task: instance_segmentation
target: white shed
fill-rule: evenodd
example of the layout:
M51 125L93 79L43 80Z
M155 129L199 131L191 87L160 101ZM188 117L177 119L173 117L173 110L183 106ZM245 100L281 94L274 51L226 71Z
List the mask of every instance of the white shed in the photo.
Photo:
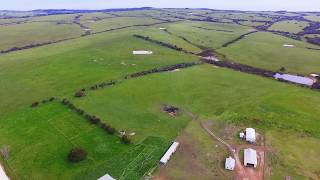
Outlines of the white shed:
M246 128L245 134L246 136L246 141L251 142L249 143L254 143L256 139L256 136L255 129L251 128Z
M244 149L244 165L246 166L250 166L256 168L257 166L257 154L256 150L249 148L248 149Z
M245 135L242 131L241 133L240 131L239 136L241 139L244 139Z
M230 170L234 170L235 166L235 159L231 158L233 157L228 157L227 159L226 157L225 165L225 169Z
M136 50L132 52L134 53L132 54L137 55L149 55L154 53L152 51L144 50Z
M160 160L160 163L165 164L167 163L172 155L177 149L179 145L179 143L177 142L173 142L173 143L169 148L167 151Z
M0 179L3 180L10 180L10 178L9 178L4 170L4 169L0 164Z
M98 179L99 180L117 180L115 179L108 174L107 174L103 176Z
M288 48L296 47L294 45L290 44L283 44L283 47L290 47Z

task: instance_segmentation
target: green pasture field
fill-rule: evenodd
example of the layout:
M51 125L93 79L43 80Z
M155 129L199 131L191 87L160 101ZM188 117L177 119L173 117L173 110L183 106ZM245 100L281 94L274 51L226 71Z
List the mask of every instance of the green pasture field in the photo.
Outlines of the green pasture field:
M29 20L29 18L14 18L12 19L0 19L0 26L8 23L14 23L21 22L27 20Z
M76 16L80 14L59 14L61 15L56 15L40 16L36 16L31 18L30 21L48 21L59 22L63 21L61 22L71 23Z
M42 177L44 172L49 179L59 177L83 179L95 178L105 173L109 173L117 178L132 177L125 175L128 169L132 170L128 172L136 173L136 177L140 177L149 170L156 165L166 147L184 128L190 120L189 112L199 116L199 119L215 119L253 127L262 131L271 132L274 137L278 137L272 130L277 131L287 129L294 130L291 134L308 132L308 136L318 139L320 135L318 118L320 114L318 112L320 96L317 92L267 79L220 68L215 68L210 65L201 65L177 72L160 73L135 79L130 79L110 88L101 90L91 91L83 99L72 99L71 101L90 114L94 114L102 118L104 122L127 132L134 132L134 144L127 147L121 144L116 137L107 135L84 120L57 103L43 105L34 109L27 107L23 110L3 120L0 130L2 137L0 138L1 144L8 144L12 149L12 156L8 162L13 173L20 177L24 173L28 177ZM89 151L89 159L77 165L70 165L65 158L67 152L73 145L81 146ZM286 154L306 150L307 146L299 146L293 150L285 147L289 143L274 147L281 153L281 158L291 158ZM182 108L178 117L172 117L161 111L161 107L164 103ZM138 145L145 144L146 137L153 137L150 147L157 148L155 155L153 149L140 150ZM304 161L292 161L292 165L287 167L289 173L299 162L299 167L308 172ZM146 160L137 154L142 153L152 154L152 160ZM149 162L148 167L135 169L143 161ZM131 153L124 158L122 153ZM55 146L48 152L48 146ZM307 173L299 176L310 177ZM139 148L132 152L131 148ZM271 143L277 142L270 138ZM37 156L33 153L27 152L37 152ZM118 158L123 158L121 162Z
M99 21L98 21L91 23L87 22L83 24L85 25L92 29L93 32L99 32L112 29L119 28L127 26L138 25L145 25L157 23L161 22L163 21L155 20L150 18L140 17L141 18L133 17L117 17L119 18L106 19Z
M252 20L259 20L268 21L272 20L271 18L263 17L256 15L258 14L250 13L237 13L221 12L216 12L208 15L211 17L216 18L226 18L235 19Z
M272 130L272 131L267 132L266 137L267 145L272 147L272 152L267 155L269 163L271 163L272 169L271 176L267 179L280 179L286 176L290 176L296 179L319 179L320 177L319 166L320 168L320 162L315 158L320 150L320 142L319 138L315 138L301 133L295 133L290 130L280 131L276 131Z
M209 65L201 65L196 67L183 70L180 72L170 72L152 75L136 79L126 81L112 88L90 92L85 98L77 100L73 100L75 104L93 114L98 115L117 128L136 133L134 140L139 143L143 137L150 135L162 137L174 137L184 123L180 120L177 122L175 118L167 118L165 114L161 112L161 104L169 104L182 108L182 117L190 112L205 120L219 120L256 128L262 132L270 133L270 143L277 143L275 139L279 136L275 132L288 129L292 130L290 134L295 137L298 134L303 134L310 137L318 144L320 135L318 118L320 114L317 112L318 104L320 97L319 93L292 85L283 84L276 81L219 68L215 68ZM283 145L272 146L276 151L281 153L280 159L290 158L290 154L300 151L305 151L309 148L301 145L291 150L285 147L291 144L284 139L280 141ZM315 173L315 169L320 167L317 163L310 163L316 165L312 170L303 167L306 162L306 167L309 162L300 161L297 159L282 173L288 173L296 178L295 174L290 174L296 165L300 163L299 167L304 173L298 176L311 177L307 172ZM280 171L274 170L274 175ZM179 123L179 127L173 124ZM147 96L145 92L150 93Z
M49 104L43 105L35 109L30 108L26 108L7 119L0 121L2 122L9 121L6 123L1 123L0 130L2 135L0 139L1 144L6 144L10 146L10 158L6 163L9 170L9 174L15 179L46 179L50 180L63 179L96 179L108 173L115 177L126 179L138 179L157 164L158 158L169 144L161 138L151 137L146 137L142 142L130 145L126 145L120 142L120 138L114 135L109 135L100 128L87 122L88 121L71 111L58 102L54 102ZM72 147L82 147L87 151L88 155L86 160L76 164L70 163L67 159L67 155Z
M198 45L214 49L219 48L225 43L230 41L248 32L252 28L231 24L216 23L196 22L191 22L187 21L189 22L185 22L170 24L168 26L168 31L175 35L183 37L195 44ZM229 32L224 32L220 30L228 31ZM205 28L207 29L200 29Z
M114 15L106 13L100 12L96 12L98 13L86 13L82 14L81 20L81 24L82 23L94 22L91 20L94 20L98 18L101 19L107 18L111 18L115 17Z
M25 23L16 25L4 26L0 26L0 40L1 38L0 46L0 50L7 50L13 47L21 47L33 44L50 42L60 40L75 37L79 37L83 33L81 29L78 25L74 24L59 24L47 22L34 22L32 23Z
M186 55L181 52L177 52L133 37L132 35L136 34L134 29L128 29L95 35L55 44L18 52L16 52L0 56L0 77L1 81L0 94L1 98L0 111L1 115L11 112L15 112L18 107L29 106L32 102L37 101L53 96L69 95L82 88L86 88L97 83L104 82L108 80L120 78L128 74L158 67L166 66L183 62L190 62L198 59L198 58ZM142 49L152 50L155 54L148 56L136 56L132 55L132 51Z
M175 45L178 47L182 48L190 52L196 53L200 53L202 50L194 45L193 45L178 37L174 35L172 35L163 30L159 28L165 28L169 30L171 25L172 24L165 24L163 25L153 26L149 28L141 30L136 34L138 34L143 36L147 36L151 38L152 39L167 43Z
M268 29L270 30L281 31L283 32L298 33L302 31L305 27L309 26L309 23L307 22L293 20L290 20L286 21L281 21L274 24Z
M0 160L12 179L50 179L83 180L96 179L107 173L118 179L135 180L147 175L153 169L158 167L158 161L172 141L185 132L199 145L197 150L203 168L207 168L209 175L226 178L231 177L230 173L222 171L221 164L213 164L227 154L220 149L211 149L216 145L193 119L190 114L196 115L201 120L211 120L254 128L266 135L266 141L273 151L268 158L268 163L272 164L270 179L281 179L288 174L295 179L318 179L320 166L315 157L319 149L320 137L319 120L320 96L319 92L269 79L204 64L174 72L166 72L148 75L143 77L123 79L129 74L185 62L198 62L198 57L169 49L132 36L137 34L174 45L195 53L201 52L201 48L211 48L226 56L233 61L253 66L276 71L283 67L290 73L308 74L319 71L320 63L320 51L308 49L318 47L304 42L265 32L253 33L223 49L222 44L234 40L254 28L234 24L191 21L171 22L158 25L134 27L81 37L83 32L77 24L55 24L59 21L71 22L77 14L57 15L30 18L31 20L50 21L55 22L35 22L0 27L0 51L16 47L74 37L75 39L53 44L0 55L0 149L4 144L10 147L10 155L8 160ZM99 13L83 13L80 22L97 32L134 25L148 25L162 21L150 17L177 20L174 16L188 18L200 18L196 14L208 15L224 20L230 18L267 20L254 13L235 13L180 9L153 10ZM116 135L111 136L56 101L31 108L31 103L51 97L68 98L73 103L90 114L98 116L106 123L117 129L132 133L133 144L123 145ZM66 158L70 148L80 146L88 151L88 159L73 165ZM75 98L74 93L80 89L111 80L120 80L114 86L87 92L84 98ZM173 156L173 165L178 165L169 170L171 177L184 179L188 173L184 174L183 162ZM162 111L163 105L172 105L180 108L178 115L173 117ZM153 50L153 55L132 55L133 50ZM294 44L294 48L285 48L282 44ZM105 19L93 22L88 22L96 17ZM297 30L289 25L285 30ZM165 27L169 33L158 28ZM115 13L124 17L115 17ZM17 20L0 20L4 22ZM273 16L279 14L269 12Z
M312 21L319 22L320 22L320 16L308 15L310 16L304 16L304 18L305 18Z
M253 27L260 26L266 24L263 22L258 22L248 21L244 21L239 23L246 26L252 26Z
M306 48L309 47L317 48L318 47L301 41L294 40L274 34L263 32L252 34L241 40L225 48L220 49L217 51L225 55L230 59L236 62L266 69L277 71L282 67L286 68L287 72L303 74L307 75L313 72L319 72L320 61L318 60L320 55L320 51L308 49ZM283 47L284 44L291 44L296 46L292 48Z

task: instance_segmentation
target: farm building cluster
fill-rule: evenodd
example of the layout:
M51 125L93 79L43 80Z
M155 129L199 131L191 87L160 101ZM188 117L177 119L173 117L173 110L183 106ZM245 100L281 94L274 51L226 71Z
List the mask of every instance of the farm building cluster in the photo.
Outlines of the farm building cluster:
M244 166L248 167L252 167L256 168L258 164L257 151L251 148L246 148L248 149L244 149L243 154L243 158L244 156L243 162ZM245 131L239 133L240 138L251 144L256 142L256 132L254 128L246 128ZM225 160L225 169L228 170L234 170L236 163L235 159L230 156Z

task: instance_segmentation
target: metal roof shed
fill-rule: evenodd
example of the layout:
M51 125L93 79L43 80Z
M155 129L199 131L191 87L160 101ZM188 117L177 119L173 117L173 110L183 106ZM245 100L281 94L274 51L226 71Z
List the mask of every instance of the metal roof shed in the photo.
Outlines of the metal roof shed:
M169 148L162 158L160 159L160 163L165 164L168 162L171 156L176 150L178 148L179 144L178 142L173 142L173 143Z
M225 165L225 169L230 170L234 170L235 166L235 161L232 157L228 157L227 159L226 157Z
M244 165L247 166L251 166L255 168L257 167L257 154L256 150L249 148L248 149L244 149Z
M134 55L150 55L154 53L152 51L142 50L136 50L132 52Z
M256 139L256 136L255 129L251 128L246 128L246 141L251 142L249 143L254 143Z
M103 176L98 179L99 180L117 180L115 179L108 174L107 174Z

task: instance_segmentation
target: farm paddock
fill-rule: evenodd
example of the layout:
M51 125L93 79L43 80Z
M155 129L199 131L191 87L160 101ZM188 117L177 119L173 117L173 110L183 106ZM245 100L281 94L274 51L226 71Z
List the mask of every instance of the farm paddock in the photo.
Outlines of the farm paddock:
M285 73L307 75L319 72L317 37L311 34L318 34L319 24L312 18L302 19L299 13L261 12L238 12L207 10L165 9L146 9L137 10L92 12L51 12L7 12L6 16L0 12L0 31L15 38L4 39L0 43L0 98L0 145L2 156L1 161L9 177L13 179L97 179L107 174L116 179L140 179L144 177L184 179L197 176L203 179L229 179L233 177L232 172L224 170L224 161L229 155L224 147L209 136L197 121L206 120L211 123L210 130L231 144L243 143L238 137L239 131L247 127L253 127L264 136L267 149L264 173L265 179L282 179L287 176L296 179L319 179L319 162L315 160L319 147L319 92L266 78L205 64L198 57L204 55L212 56L212 52L216 52L234 62L241 64L240 68L252 66L252 69L264 69L268 72L274 72L282 69ZM285 28L280 31L267 30L274 24L285 20L308 21L309 26L296 33L288 32ZM166 166L159 166L159 160L172 142L177 139L181 144ZM77 163L68 162L67 156L74 147L81 147L87 154L85 159ZM152 55L136 56L131 53L138 49L153 51ZM295 45L293 48L283 47L284 44ZM61 104L62 99L67 99L69 103ZM36 13L49 14L41 17ZM305 156L305 150L312 150ZM20 34L19 27L23 30Z

